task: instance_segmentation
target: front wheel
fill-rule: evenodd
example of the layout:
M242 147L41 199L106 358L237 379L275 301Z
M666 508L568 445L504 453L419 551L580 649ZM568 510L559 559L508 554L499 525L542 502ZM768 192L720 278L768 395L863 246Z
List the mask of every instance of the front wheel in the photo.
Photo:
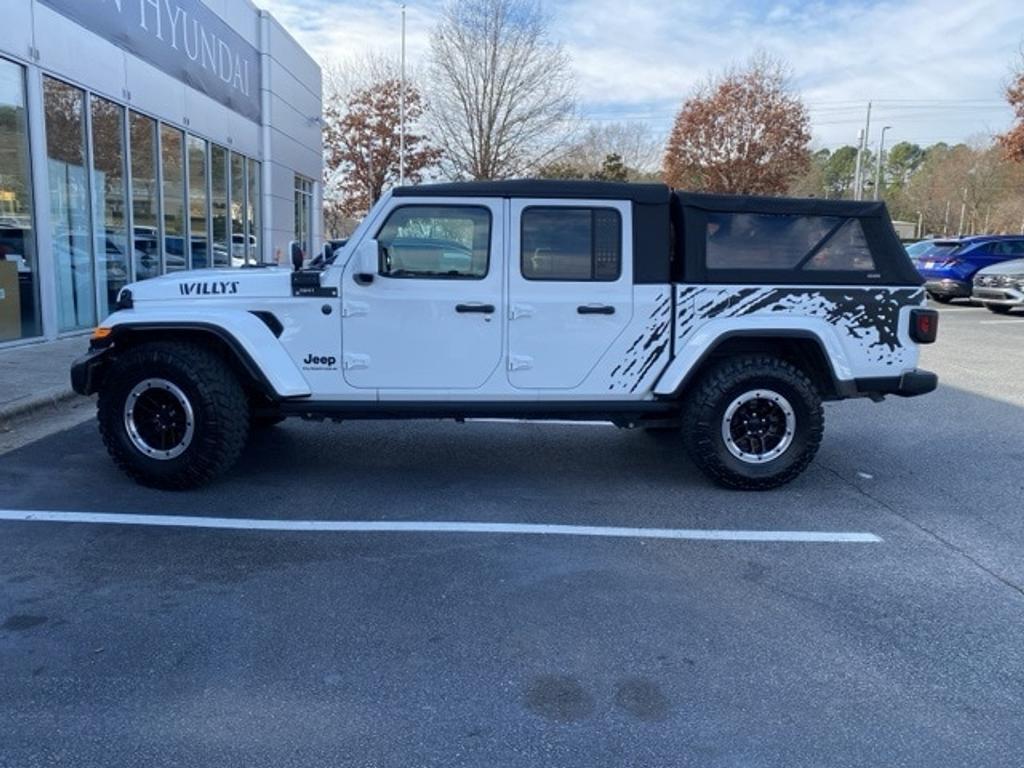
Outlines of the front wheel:
M1002 315L1003 314L1008 314L1011 310L1010 306L995 304L986 304L985 307L991 312Z
M200 486L230 468L238 459L246 443L250 425L249 405L244 391L233 372L215 351L197 344L182 342L155 342L139 345L120 354L110 370L98 400L98 418L101 435L109 453L117 465L140 484L163 489L182 489Z
M702 376L688 396L685 408L684 431L690 455L699 468L717 483L730 488L761 490L780 486L799 476L816 454L823 433L824 419L820 396L813 383L803 371L785 360L767 355L747 355L724 359Z

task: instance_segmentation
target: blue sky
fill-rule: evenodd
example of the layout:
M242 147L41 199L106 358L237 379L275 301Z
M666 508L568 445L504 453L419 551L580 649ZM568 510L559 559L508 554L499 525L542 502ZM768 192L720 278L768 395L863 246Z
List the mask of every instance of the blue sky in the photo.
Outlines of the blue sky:
M832 147L855 142L868 100L874 100L873 143L882 125L891 125L886 144L906 140L922 144L968 140L1005 130L1013 117L1002 95L1024 38L1024 3L1019 0L905 0L901 2L861 2L838 0L812 2L652 0L544 0L552 19L552 34L569 52L576 72L582 117L589 121L638 120L666 132L681 101L700 80L763 49L788 61L793 71L793 83L810 109L816 146ZM349 0L256 0L259 5L272 12L319 61L340 60L366 52L397 52L399 43L399 3ZM425 61L429 51L429 34L440 9L440 0L408 0L408 51L412 63Z

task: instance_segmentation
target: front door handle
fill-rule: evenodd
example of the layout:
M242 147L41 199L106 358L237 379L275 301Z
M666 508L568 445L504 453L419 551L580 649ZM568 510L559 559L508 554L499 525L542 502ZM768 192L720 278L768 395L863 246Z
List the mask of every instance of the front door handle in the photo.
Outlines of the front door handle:
M491 304L457 304L455 308L456 312L461 313L476 313L491 314L495 312L495 306Z
M611 315L615 314L615 307L610 305L579 305L577 309L578 314L585 315L592 314Z

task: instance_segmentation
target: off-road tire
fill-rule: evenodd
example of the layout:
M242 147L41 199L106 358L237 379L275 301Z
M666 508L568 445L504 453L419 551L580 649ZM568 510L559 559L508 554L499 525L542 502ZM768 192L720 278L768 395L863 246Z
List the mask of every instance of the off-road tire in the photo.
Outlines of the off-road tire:
M991 312L1002 315L1009 314L1012 308L1008 306L1002 305L990 304L986 304L985 307Z
M684 404L684 437L689 454L696 465L712 480L725 487L746 490L764 490L784 485L798 476L808 465L816 454L823 434L824 416L819 393L808 375L791 363L770 355L742 355L728 358L716 363L702 375L689 391ZM722 421L730 403L745 393L758 389L773 390L788 400L795 418L795 427L792 441L781 455L762 464L752 464L742 461L730 452L722 435Z
M161 341L142 344L119 354L108 373L98 399L98 421L103 442L114 461L125 473L140 484L156 488L178 490L196 487L208 482L231 468L241 455L249 435L250 413L247 397L235 374L214 350L199 344L184 342ZM125 403L133 388L141 382L158 377L174 384L187 396L194 412L194 433L188 447L177 457L165 460L152 459L134 445L125 425Z

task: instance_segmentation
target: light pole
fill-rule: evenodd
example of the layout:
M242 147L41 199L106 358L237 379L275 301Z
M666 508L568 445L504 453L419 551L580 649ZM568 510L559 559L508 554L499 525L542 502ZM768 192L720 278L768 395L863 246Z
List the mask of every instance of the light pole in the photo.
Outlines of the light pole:
M399 155L399 185L404 185L405 179L405 108L406 86L406 6L403 2L401 6L401 49L399 105L400 115L399 136L400 140Z
M855 175L854 194L854 200L861 200L864 180L864 173L862 167L862 157L867 148L870 130L872 103L869 101L867 105L867 111L865 128L860 132Z
M873 198L876 202L879 198L879 192L881 183L882 169L882 161L884 150L885 135L887 131L891 129L891 126L884 126L881 131L878 154L876 161L876 168L873 195Z

